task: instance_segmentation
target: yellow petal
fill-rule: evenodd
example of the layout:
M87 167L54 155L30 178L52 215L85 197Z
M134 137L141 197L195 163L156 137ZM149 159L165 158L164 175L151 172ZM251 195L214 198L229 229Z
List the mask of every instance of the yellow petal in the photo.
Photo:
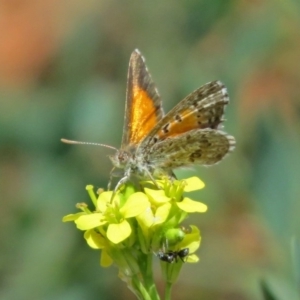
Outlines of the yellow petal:
M86 230L94 228L104 224L107 222L104 218L102 213L92 213L94 214L89 214L81 216L76 220L75 221L76 224L78 229L82 230Z
M171 208L171 204L169 203L165 203L165 204L158 207L155 213L154 225L155 224L160 224L164 222L167 218L169 214Z
M197 255L193 254L189 255L188 255L185 261L189 263L195 263L199 261L199 257Z
M199 178L194 176L184 180L184 181L186 184L184 188L185 193L186 192L189 192L199 190L205 187L205 186L204 182L199 179Z
M152 226L154 220L154 216L152 211L150 205L145 209L145 211L140 214L136 217L141 227L144 228L144 227L149 228L151 226Z
M184 239L180 242L178 246L180 249L183 248L189 248L189 252L190 254L193 253L199 248L201 240L200 232L198 228L196 226L192 225L190 226L192 230L190 233L185 234Z
M190 253L194 253L200 246L200 243L201 239L197 240L199 241L193 241L193 242L189 244Z
M101 253L100 265L103 267L109 267L113 262L112 258L109 255L105 249L103 249Z
M105 212L107 208L107 204L110 203L113 192L111 191L105 191L107 192L102 192L99 196L96 203L97 203L96 207L97 211L104 212ZM119 201L119 196L117 193L114 197L114 202L117 198Z
M125 218L130 218L138 215L145 211L149 205L148 197L143 193L142 192L138 192L133 194L127 199L127 200L125 204L121 207L120 212L123 216Z
M102 235L98 233L93 230L87 230L84 234L84 238L85 238L89 246L94 249L100 249L104 248L107 244L107 242L106 240Z
M158 206L164 203L169 202L171 198L167 197L165 194L164 190L154 190L147 188L144 189L144 190L147 195L149 198L149 199L154 205Z
M67 215L63 217L62 221L64 222L73 221L77 219L81 216L87 214L84 212L79 212L81 213L71 214Z
M118 224L109 224L107 232L107 238L112 242L116 244L120 243L128 237L130 236L131 232L132 231L129 223L125 220L124 221Z
M184 211L188 213L197 212L202 213L207 211L207 205L203 204L203 203L192 200L186 197L180 202L178 202L176 203L179 208Z

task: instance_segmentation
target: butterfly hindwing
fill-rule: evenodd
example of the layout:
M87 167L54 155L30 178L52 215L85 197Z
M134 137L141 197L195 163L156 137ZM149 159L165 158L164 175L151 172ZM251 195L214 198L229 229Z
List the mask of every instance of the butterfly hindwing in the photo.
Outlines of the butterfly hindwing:
M203 165L211 165L216 163L222 159L226 154L234 149L235 143L235 139L223 131L211 129L196 129L177 136L178 137L169 138L157 143L150 148L148 152L148 160L153 163L153 167L165 170L181 167L194 165L198 164Z
M175 137L181 134L198 128L201 129L209 128L214 129L219 129L223 119L225 107L229 103L229 98L225 86L219 81L214 81L204 85L190 94L177 105L161 120L149 134L147 138L142 143L141 147L148 147L159 141L161 141L167 138Z

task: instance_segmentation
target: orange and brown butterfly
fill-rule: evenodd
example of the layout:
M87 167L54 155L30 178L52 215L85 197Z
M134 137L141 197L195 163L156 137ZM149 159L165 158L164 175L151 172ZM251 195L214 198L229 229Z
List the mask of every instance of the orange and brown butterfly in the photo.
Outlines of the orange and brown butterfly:
M226 88L219 80L208 83L194 91L177 104L168 114L164 115L161 99L145 63L144 59L139 50L135 50L131 55L129 63L126 100L125 115L122 142L120 150L110 147L116 150L115 154L110 156L115 169L123 169L123 176L116 186L115 191L124 183L128 181L133 175L143 179L150 179L155 182L155 179L165 176L172 176L174 168L196 165L212 165L223 159L225 155L233 150L235 146L235 139L221 130L225 106L229 103L229 99ZM71 141L63 139L64 142L73 143L79 143Z

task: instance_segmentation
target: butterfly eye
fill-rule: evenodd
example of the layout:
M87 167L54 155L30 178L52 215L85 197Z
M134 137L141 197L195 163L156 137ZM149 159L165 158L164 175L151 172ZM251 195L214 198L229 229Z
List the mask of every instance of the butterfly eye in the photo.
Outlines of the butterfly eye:
M121 164L123 164L127 162L129 158L129 154L128 153L124 151L120 151L118 155L118 158Z
M114 154L115 155L110 155L109 157L112 162L113 163L115 167L120 168L124 168L126 165L129 159L129 154L127 152L123 151L119 151Z

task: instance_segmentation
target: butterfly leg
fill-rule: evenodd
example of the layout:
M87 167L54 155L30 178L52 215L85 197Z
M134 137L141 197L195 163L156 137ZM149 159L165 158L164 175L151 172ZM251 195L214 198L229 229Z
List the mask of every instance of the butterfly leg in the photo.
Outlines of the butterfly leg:
M177 180L177 178L174 172L173 171L169 171L168 174L169 179L173 182L175 180Z
M108 184L107 189L109 192L111 190L112 180L113 176L114 178L113 173L116 168L115 167L111 170Z
M130 178L130 173L125 173L124 177L120 179L116 186L114 190L111 198L111 203L113 199L116 194L116 193L123 184L127 182Z
M145 169L145 171L154 184L158 189L161 189L161 187L159 187L151 173L150 173L148 169Z

